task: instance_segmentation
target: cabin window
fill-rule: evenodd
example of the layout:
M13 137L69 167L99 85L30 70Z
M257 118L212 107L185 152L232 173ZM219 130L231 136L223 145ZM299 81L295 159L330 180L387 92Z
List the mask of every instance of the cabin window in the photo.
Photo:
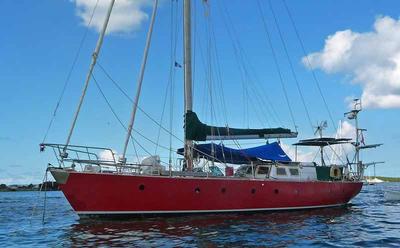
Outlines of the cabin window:
M285 168L279 167L276 169L276 174L279 175L283 176L287 175Z
M250 165L247 169L246 174L252 174L252 168Z
M259 167L258 170L257 174L267 175L269 171L269 167Z
M294 176L298 176L299 174L299 170L296 168L290 168L289 170L291 175Z

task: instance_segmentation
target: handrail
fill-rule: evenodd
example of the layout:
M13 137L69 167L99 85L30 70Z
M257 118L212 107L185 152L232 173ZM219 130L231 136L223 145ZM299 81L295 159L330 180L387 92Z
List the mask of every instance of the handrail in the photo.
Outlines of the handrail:
M97 154L93 152L90 152L89 149L98 150L104 150L109 151L112 155L113 159L112 161L116 164L115 155L111 148L101 147L84 146L78 145L69 145L66 149L66 151L69 151L77 153L77 157L79 158L79 157L78 153L87 154L89 159L90 160L91 160L90 155L92 155L97 159L95 160L99 160L99 158ZM47 147L45 146L56 148L60 151L62 151L62 148L63 150L65 146L64 144L48 143L43 143L39 145L42 147ZM77 149L71 149L73 148L80 148L85 149L85 151Z
M85 146L79 145L68 145L68 147L85 148L93 149L106 150L111 150L110 148L104 147ZM56 147L64 147L65 145L66 144L52 143L41 143L43 144L39 144L43 146Z
M98 147L78 145L69 145L66 150L72 152L75 156L71 158L64 158L60 159L62 149L66 146L64 144L50 143L41 143L40 146L42 150L46 147L50 147L53 148L56 157L60 167L62 166L65 167L64 162L71 163L73 168L75 168L74 164L80 164L82 167L82 164L90 165L107 166L115 167L117 171L121 172L120 169L131 169L136 170L140 173L141 169L145 167L150 167L153 165L146 165L138 163L131 163L121 164L115 159L115 155L112 149L104 147ZM96 150L109 151L112 155L112 160L103 160L99 158L98 154L89 150ZM88 159L84 159L80 158L79 154L84 154L88 155ZM59 153L56 152L57 149ZM94 157L96 159L91 159Z

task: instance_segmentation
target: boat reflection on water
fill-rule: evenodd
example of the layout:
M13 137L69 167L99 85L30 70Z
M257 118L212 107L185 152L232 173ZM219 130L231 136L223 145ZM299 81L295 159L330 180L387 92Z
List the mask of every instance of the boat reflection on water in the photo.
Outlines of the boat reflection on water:
M330 232L327 226L343 220L343 216L351 213L351 205L342 207L301 211L289 211L246 214L219 214L183 216L124 220L107 220L81 219L78 223L73 225L68 235L73 246L90 246L94 245L119 246L133 245L144 246L197 246L240 245L289 245L299 241L306 242L314 239L316 235L321 236L321 231L329 236Z

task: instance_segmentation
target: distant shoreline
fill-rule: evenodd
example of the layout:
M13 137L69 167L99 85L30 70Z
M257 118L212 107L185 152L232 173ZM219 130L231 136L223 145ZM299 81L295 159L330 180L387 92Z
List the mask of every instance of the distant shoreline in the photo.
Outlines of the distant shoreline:
M19 185L12 185L0 184L0 192L10 192L29 191L39 191L42 187L42 191L57 191L59 190L58 186L60 186L55 182L49 181L43 184L39 184Z
M58 191L60 190L57 183L52 181L48 181L42 186L42 184L38 184L20 185L12 185L0 184L0 192L10 192L29 191L39 191L41 187L42 187L42 191ZM400 178L398 177L390 177L376 176L376 177L377 178L384 181L385 182L400 182ZM364 177L367 179L371 179L375 178L375 177L372 176L368 176Z

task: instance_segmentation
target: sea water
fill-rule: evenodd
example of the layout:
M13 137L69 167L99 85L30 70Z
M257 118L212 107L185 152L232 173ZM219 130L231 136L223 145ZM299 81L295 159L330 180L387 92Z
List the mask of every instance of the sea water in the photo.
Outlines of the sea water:
M7 247L111 247L234 247L313 246L336 247L400 247L400 202L384 201L384 189L395 189L400 190L400 183L383 183L375 185L364 186L360 194L348 205L344 207L298 211L287 211L250 214L216 214L123 220L81 220L73 211L61 192L47 192L45 208L44 212L44 193L34 192L0 192L0 247Z

